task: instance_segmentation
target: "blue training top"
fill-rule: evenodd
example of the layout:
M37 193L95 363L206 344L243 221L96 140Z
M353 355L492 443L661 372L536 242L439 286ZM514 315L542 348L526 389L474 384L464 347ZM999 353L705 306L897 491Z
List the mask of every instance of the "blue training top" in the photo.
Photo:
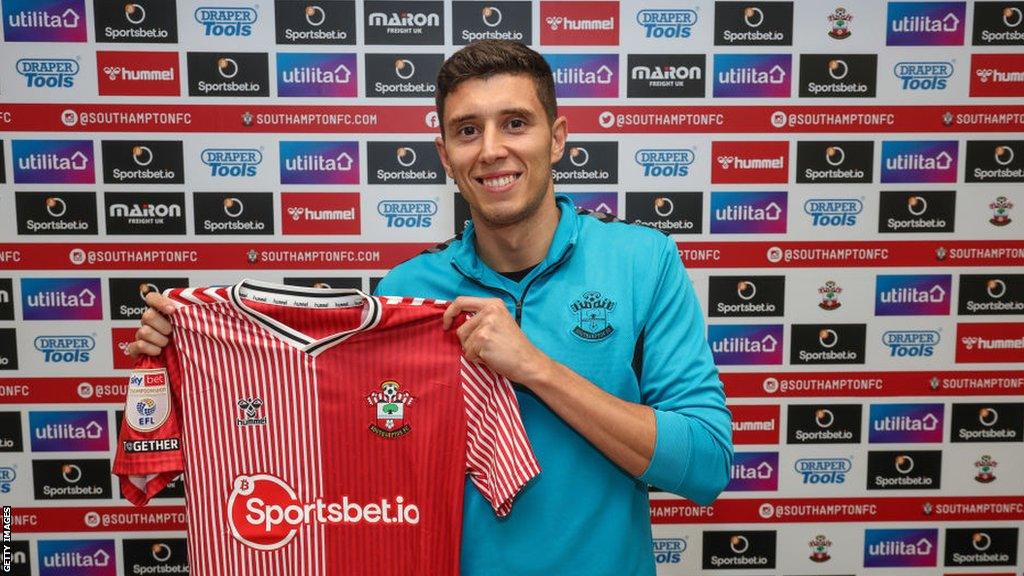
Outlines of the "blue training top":
M508 518L497 518L488 504L467 479L462 536L462 573L471 576L576 575L655 575L648 501L648 484L706 505L715 499L727 483L732 460L731 419L707 342L701 309L672 240L656 230L620 222L606 215L577 210L566 196L556 196L561 216L547 257L518 283L497 273L477 257L471 222L461 235L394 268L377 286L377 294L453 300L457 295L502 298L534 346L614 396L654 408L657 426L656 445L649 468L637 479L615 465L524 387L516 386L522 418L542 471L519 495Z

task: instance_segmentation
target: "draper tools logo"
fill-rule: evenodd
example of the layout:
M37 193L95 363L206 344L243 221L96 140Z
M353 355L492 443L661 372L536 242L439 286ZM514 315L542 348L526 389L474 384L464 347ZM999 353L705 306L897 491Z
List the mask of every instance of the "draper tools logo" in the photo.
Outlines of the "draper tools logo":
M389 54L365 54L365 93L367 97L401 98L418 97L433 97L436 91L435 80L444 58L443 54L387 53Z
M626 207L626 218L629 222L655 228L669 234L699 234L702 230L703 196L702 192L627 192L625 197Z
M104 196L106 223L106 231L107 235L136 234L144 235L153 234L182 234L186 233L185 214L185 198L182 192L107 192Z
M87 36L84 0L5 0L2 5L4 37L7 42L87 42Z
M862 324L793 324L791 330L791 346L790 363L795 365L808 364L863 364L865 355L866 325Z
M876 93L877 54L801 54L800 59L800 76L799 97L839 97L843 98L864 97L874 97Z
M775 531L714 531L704 530L703 535L703 547L702 565L705 570L714 569L744 569L749 570L774 569L776 564L776 547L777 535Z
M853 467L853 461L849 458L822 457L820 458L799 458L794 464L794 469L803 485L827 485L832 486L845 483Z
M433 200L381 200L377 206L377 212L384 220L387 228L428 228L432 225L438 211L437 201Z
M962 315L979 315L1024 314L1024 274L998 274L976 275L960 274L958 313Z
M557 98L614 98L618 96L618 56L614 54L546 54L545 58L551 67L554 78Z
M355 2L347 1L311 2L307 0L275 0L276 43L281 44L356 44L356 29Z
M444 184L445 174L433 142L386 141L386 142L367 142L367 184Z
M877 275L876 282L875 316L948 315L950 308L952 275Z
M91 140L12 140L12 158L14 183L44 183L83 184L95 182L95 171L93 153L93 145Z
M462 45L479 40L488 39L510 40L520 42L528 45L532 43L532 4L528 2L510 1L487 2L473 1L453 1L452 41L453 45Z
M122 184L180 184L184 182L183 167L183 141L179 141L104 140L101 145L103 160L103 177L105 183Z
M808 405L792 405L788 407L787 419L788 423L787 444L831 444L860 443L861 435L861 422L862 404L810 404Z
M848 227L857 225L857 218L864 209L864 202L857 198L837 198L833 200L825 198L812 198L804 203L804 213L811 217L811 226L818 227Z
M39 540L38 547L40 576L60 576L71 574L78 576L113 576L117 574L114 540Z
M984 528L947 528L945 532L944 566L1017 566L1017 547L1019 528L1005 528L988 527Z
M21 58L15 64L15 70L25 78L27 88L72 88L80 70L78 59L62 58Z
M629 54L628 62L627 96L631 98L701 98L705 96L705 55L701 54L690 55L676 54L654 55L639 55Z
M797 158L796 181L800 183L834 184L847 183L870 183L873 179L873 141L798 141L797 146Z
M778 489L778 452L751 452L749 453L735 453L731 470L730 481L725 490L730 491L774 491Z
M660 178L685 177L689 175L690 166L694 161L695 155L693 149L640 149L634 155L634 160L641 168L641 176Z
M150 539L124 539L122 543L125 571L129 574L188 574L188 562L185 538L152 538Z
M1014 53L1012 54L971 54L970 96L1003 97L1015 97L1024 96L1024 55Z
M710 228L712 234L727 233L785 233L787 224L787 192L712 192Z
M278 95L284 97L353 97L357 95L356 54L292 53L277 53L277 73Z
M94 9L96 41L110 43L174 43L178 42L176 0L133 0L129 2L122 0L94 0Z
M742 98L761 97L788 98L791 92L791 54L714 54L714 74L713 97L738 97Z
M102 320L101 281L97 278L21 278L21 299L23 318L27 320Z
M241 6L235 7L211 6L200 6L194 10L193 17L206 37L247 37L252 36L254 26L260 17L256 7Z
M934 356L936 347L941 343L941 333L937 330L926 330L914 329L912 330L891 330L883 332L881 342L884 348L892 358L924 358Z
M256 176L259 167L263 160L263 154L260 149L250 148L208 148L201 151L200 158L202 163L210 168L210 176L217 178L229 178L252 177Z
M1024 140L971 140L967 142L964 178L966 182L1024 182Z
M187 59L190 96L230 97L260 97L269 95L269 80L268 57L266 53L212 52L187 52Z
M899 81L900 88L905 91L942 91L947 89L949 81L955 71L952 62L934 61L903 61L896 64L893 69L893 74Z
M716 364L723 365L741 365L760 364L773 365L782 363L783 341L783 326L779 324L771 325L708 325L708 338Z
M32 464L34 481L35 499L44 500L110 499L112 494L111 485L110 462L104 459L65 460L34 460Z
M359 184L359 166L358 143L353 141L344 142L324 141L281 141L280 146L280 180L282 184Z
M1024 442L1024 403L989 403L987 404L954 404L952 408L951 423L951 442Z
M901 490L930 489L937 490L941 488L942 450L932 451L868 451L867 490Z
M180 96L179 64L177 52L152 52L96 51L98 88L99 95L142 96Z
M886 44L890 46L960 46L964 44L966 24L966 2L888 2Z
M885 567L927 567L936 566L938 529L867 529L865 532L863 565L868 568Z
M239 192L217 193L195 192L193 198L196 234L274 234L273 194L259 192L245 193Z
M109 451L107 411L63 411L61 412L29 412L29 426L31 438L32 451L37 452L70 451Z
M687 540L684 538L653 538L653 550L656 564L678 564L682 562L683 556L687 548Z
M791 45L793 30L793 2L715 2L715 45L737 46L742 45Z
M26 235L64 235L97 234L96 196L94 192L65 192L59 193L15 192L15 200L18 223L18 233Z
M693 30L699 19L697 11L690 9L643 9L636 12L636 22L644 31L644 37L650 39L685 39L691 37Z
M618 142L612 141L569 141L566 145L565 152L562 157L553 167L553 178L556 184L614 184L618 182Z
M1024 362L1024 323L1014 322L1004 322L1002 323L957 323L956 363L995 362Z
M708 316L713 317L771 317L784 315L785 276L710 276L709 281L709 293Z
M328 235L341 234L360 234L359 193L281 193L282 233L287 234L324 234Z
M870 406L869 423L869 443L936 443L942 441L944 408L943 404L874 404Z
M391 44L418 45L444 45L444 10L443 3L439 1L425 1L415 2L366 0L363 9L365 16L365 41L366 45Z
M955 191L937 191L891 192L883 191L880 195L879 232L909 233L922 232L950 232L954 231L955 215Z
M924 183L957 182L958 141L883 141L881 161L881 183Z
M540 4L540 37L542 45L619 45L618 32L619 2L598 1L583 3L544 0Z
M974 16L972 39L974 45L995 45L1018 46L1024 45L1024 2L1011 2L980 1L972 3Z
M785 141L713 141L712 146L711 179L714 184L733 183L788 183L788 169L789 143Z
M82 363L89 362L96 344L93 335L46 335L36 337L33 341L34 348L42 354L44 363L62 364L67 363Z

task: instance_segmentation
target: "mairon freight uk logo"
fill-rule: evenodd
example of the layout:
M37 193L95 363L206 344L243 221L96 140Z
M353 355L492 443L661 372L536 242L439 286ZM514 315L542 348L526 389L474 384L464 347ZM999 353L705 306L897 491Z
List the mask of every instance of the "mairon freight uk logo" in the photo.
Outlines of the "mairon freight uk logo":
M964 178L966 182L986 183L991 182L1024 182L1024 140L968 140L966 147L966 157Z
M884 316L948 315L950 309L952 276L948 275L877 275L876 282L875 316Z
M972 44L978 46L1019 46L1024 45L1024 2L992 1L978 1L973 3L973 10L974 18L973 23Z
M258 7L252 6L237 6L233 7L219 6L198 6L193 13L193 17L206 37L242 38L252 36L254 27L259 19Z
M180 184L184 182L183 141L103 140L101 146L103 161L103 178L105 183L112 184Z
M98 91L101 96L115 95L120 96L180 96L179 56L177 52L154 52L96 51Z
M275 0L276 44L341 44L350 45L356 43L355 1L339 1L312 3L306 0Z
M281 141L280 146L280 180L282 184L359 184L359 167L358 142L352 141Z
M1018 566L1017 559L1019 528L980 527L982 528L946 528L945 535L944 565L949 567L972 566Z
M625 196L626 210L626 220L632 223L651 227L669 234L698 234L702 232L703 204L703 192L627 192Z
M877 54L801 54L800 59L800 80L799 97L836 98L867 98L875 96L877 80Z
M711 197L710 218L710 230L712 234L737 234L785 233L787 224L787 192L713 192Z
M29 424L32 452L92 451L109 451L109 441L107 415L107 411L54 411L38 412L34 411L29 413Z
M457 46L484 39L511 40L528 45L532 44L532 3L515 1L484 2L476 1L454 1L452 7L452 43Z
M359 193L288 193L281 193L282 232L287 235L297 234L302 235L349 235L360 234Z
M721 2L715 2L715 35L714 45L719 46L737 46L764 45L785 46L792 45L793 27L793 2Z
M794 324L791 328L790 363L794 365L817 364L864 364L865 358L866 324Z
M636 23L643 29L645 38L652 39L677 40L690 38L694 28L699 19L697 11L690 9L641 9L636 14Z
M714 54L714 76L713 97L762 98L766 97L789 98L791 91L791 54Z
M870 183L873 179L873 141L798 141L797 146L797 158L796 181L800 183L831 184L856 183Z
M4 39L8 42L87 42L86 17L84 0L5 0L2 5Z
M210 168L209 176L215 178L230 178L253 177L257 175L258 169L263 160L263 154L260 149L250 148L209 148L202 150L200 156L201 162Z
M561 159L553 167L553 179L556 184L614 184L618 182L618 141L568 141Z
M99 278L21 278L21 300L23 320L102 320L102 312L101 286Z
M956 363L990 362L994 363L1015 362L1024 362L1024 323L1016 322L1005 322L1001 323L957 323Z
M277 73L278 95L284 97L356 97L358 84L355 54L327 53L295 53L279 52L276 57L277 63Z
M73 87L80 70L79 58L20 58L15 64L15 70L25 78L25 85L29 88L50 88L69 89Z
M218 52L187 52L187 59L190 96L224 97L262 97L269 96L268 53Z
M93 144L91 140L12 140L12 158L14 182L21 184L49 183L72 184L90 184L95 182L95 173L93 151Z
M881 160L881 183L952 183L957 181L958 141L883 141Z
M887 21L886 46L962 46L964 42L966 23L966 2L888 2Z
M387 142L367 142L367 184L378 184L403 185L408 184L444 184L446 176L433 142L385 141Z
M540 5L540 39L542 45L564 45L568 46L591 45L617 46L619 42L619 14L620 6L618 2L594 1L583 3L578 2L541 0Z
M789 141L712 141L711 181L715 184L741 184L784 183L788 182Z
M738 452L734 456L729 483L726 487L725 491L776 491L778 487L778 452Z
M111 540L42 540L38 541L39 576L63 576L69 574L80 576L113 576L117 575L115 541Z
M953 62L935 61L903 61L896 64L893 69L893 74L899 81L900 88L905 91L925 92L946 90L949 84L949 80L954 72Z
M185 195L181 192L150 192L108 192L104 194L107 235L143 235L186 234L185 207Z
M865 532L863 565L868 568L889 567L897 568L908 567L933 567L937 565L938 529L867 529Z
M911 490L926 489L937 490L941 489L942 450L919 451L868 451L867 490Z
M194 192L193 197L195 234L201 235L212 234L251 234L272 235L274 231L273 194L268 192L229 192L225 193L203 192Z
M783 342L783 324L744 325L731 324L727 325L708 325L708 338L716 365L753 365L757 364L772 365L782 364Z
M555 82L556 96L560 98L618 98L618 54L546 54L544 57L551 67Z
M710 276L709 281L708 317L775 317L784 315L785 287L785 276Z
M706 56L702 54L683 54L643 55L629 54L628 59L627 96L631 98L701 98L705 96L705 66Z
M96 207L96 194L92 192L15 192L15 201L19 234L26 235L94 235L98 233Z
M364 4L363 9L365 16L365 45L444 45L444 7L441 1L420 1L416 2L367 0Z
M944 408L943 404L871 404L869 416L869 443L942 443Z
M991 274L979 275L961 274L959 284L959 298L958 313L962 315L1001 315L1006 314L1017 315L1024 314L1024 274Z
M862 404L810 404L806 405L788 405L787 419L788 423L787 444L858 444L861 440L861 424Z
M95 24L96 41L102 43L178 43L176 0L133 0L129 2L122 0L93 0Z
M96 459L72 460L64 459L62 460L36 460L32 461L35 499L40 500L69 500L92 499L108 499L112 497L111 482L111 469L109 459Z
M188 564L186 544L186 538L167 538L129 539L122 540L122 549L124 561L125 572L129 574L160 574L183 575L188 574Z
M777 533L773 531L717 531L703 530L702 557L702 567L706 570L733 569L738 570L753 570L774 569L776 565L776 549Z
M367 97L400 98L420 97L433 99L436 89L435 83L437 74L444 58L444 54L388 53L386 54L366 54L364 71L365 83L365 93Z
M992 403L982 404L971 403L952 405L950 442L1024 442L1024 403Z
M1024 96L1024 55L1015 53L1008 54L971 54L970 97L1015 97Z
M954 232L956 191L919 191L905 192L883 191L880 195L879 232L908 233L943 232Z

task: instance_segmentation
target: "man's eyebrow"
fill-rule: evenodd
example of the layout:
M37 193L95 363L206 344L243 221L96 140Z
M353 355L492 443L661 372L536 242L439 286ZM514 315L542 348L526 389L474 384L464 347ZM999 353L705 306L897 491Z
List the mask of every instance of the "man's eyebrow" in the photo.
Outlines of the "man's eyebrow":
M534 112L527 108L521 107L513 107L500 110L498 113L501 116L523 116L531 118L535 115ZM461 123L478 119L481 116L477 114L466 114L453 117L446 123L449 125L457 125Z

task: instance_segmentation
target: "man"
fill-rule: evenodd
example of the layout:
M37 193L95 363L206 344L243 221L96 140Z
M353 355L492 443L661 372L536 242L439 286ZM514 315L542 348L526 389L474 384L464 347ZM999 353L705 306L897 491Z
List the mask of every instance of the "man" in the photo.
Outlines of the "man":
M551 166L563 156L568 122L557 114L551 69L540 55L519 43L483 40L462 49L444 63L438 77L436 101L442 131L435 143L444 167L468 203L472 217L463 234L393 269L379 284L378 293L454 300L443 317L446 330L460 312L472 315L457 331L466 355L516 383L523 422L543 472L519 494L513 514L497 520L485 500L472 490L466 490L463 525L462 572L468 575L654 575L648 500L648 484L704 504L711 502L727 484L732 458L730 415L705 337L701 310L672 240L659 232L576 211L569 199L555 195ZM131 352L154 354L165 344L171 325L152 310L147 313ZM169 311L159 294L146 296L151 307Z

